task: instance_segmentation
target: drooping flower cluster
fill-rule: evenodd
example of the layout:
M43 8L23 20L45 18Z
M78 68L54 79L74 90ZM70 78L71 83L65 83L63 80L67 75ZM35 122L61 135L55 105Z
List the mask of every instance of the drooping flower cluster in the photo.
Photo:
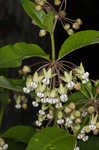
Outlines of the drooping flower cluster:
M84 84L88 82L88 77L89 76L85 77L87 73L85 72L83 67L82 64L77 68L76 68L72 71L68 72L64 71L64 74L59 76L59 78L61 81L61 83L57 85L57 78L56 80L57 75L54 71L53 73L52 67L47 70L45 68L38 73L39 72L35 72L33 76L31 75L28 76L26 82L26 87L23 88L24 93L29 94L34 93L35 97L35 98L32 102L33 107L37 107L40 106L40 109L38 115L38 120L36 121L36 125L39 126L41 126L44 120L52 120L54 119L55 111L57 112L56 115L57 121L56 121L58 125L63 125L66 127L72 127L72 125L74 122L75 121L71 118L68 118L68 113L73 111L75 108L75 104L70 102L69 107L65 106L68 100L70 93L72 90L77 88L78 80L79 79ZM80 123L80 118L77 118L76 121ZM77 113L79 114L79 112L75 111L76 115ZM86 80L86 82L83 82L83 80ZM19 103L18 100L17 103ZM77 116L79 117L81 116Z
M7 150L8 148L8 144L5 143L4 139L0 138L0 150Z

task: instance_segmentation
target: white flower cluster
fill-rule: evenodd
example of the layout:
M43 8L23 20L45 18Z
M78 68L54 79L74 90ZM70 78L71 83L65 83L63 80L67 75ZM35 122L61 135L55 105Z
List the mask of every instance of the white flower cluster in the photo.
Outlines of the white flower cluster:
M15 103L16 101L15 108L18 109L22 109L20 108L25 109L27 108L27 98L23 95L14 95Z
M4 140L1 138L0 139L0 150L7 150L8 148L8 144L6 144Z
M79 123L81 122L81 118L80 120L79 117L75 120L72 114L72 117L68 117L67 114L72 112L75 108L75 105L72 103L70 107L63 107L64 105L68 100L69 95L71 90L76 89L75 86L78 82L78 77L82 82L83 83L87 83L88 81L89 73L84 71L82 64L79 67L74 69L74 73L73 71L68 72L64 71L64 75L60 76L62 75L60 74L59 78L61 81L61 82L56 88L56 84L53 88L53 81L57 82L56 81L56 73L52 71L52 68L46 69L45 68L40 71L40 73L36 72L35 72L33 76L31 75L28 76L26 80L26 87L23 88L23 90L25 94L34 93L35 97L35 98L32 102L33 107L40 107L39 113L38 114L38 118L36 121L36 125L40 127L42 124L44 120L50 120L54 119L54 109L58 110L56 111L59 112L61 109L62 111L63 115L65 110L66 116L67 117L60 116L62 117L58 117L58 113L56 115L57 121L56 121L58 125L65 124L63 125L67 128L69 127L73 128L73 126L74 122ZM17 103L16 108L21 108L20 103ZM51 114L50 112L51 109ZM79 111L78 114L79 116ZM42 107L43 105L43 109Z

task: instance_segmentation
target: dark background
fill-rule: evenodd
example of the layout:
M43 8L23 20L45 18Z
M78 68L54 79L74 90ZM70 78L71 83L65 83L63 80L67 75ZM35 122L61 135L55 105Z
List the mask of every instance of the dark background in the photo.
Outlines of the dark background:
M31 20L24 11L24 10L21 5L21 0L0 0L0 47L5 46L3 45L11 44L22 41L30 43L35 43L41 46L46 52L50 52L50 39L48 34L43 38L41 39L38 35L39 31L38 27L33 25ZM80 18L82 19L84 23L80 30L85 30L90 29L99 30L99 11L98 0L67 0L67 13L69 17L73 19ZM94 45L83 48L75 52L74 52L66 57L64 58L78 65L82 61L87 71L90 72L90 77L93 79L99 79L99 68L98 70L99 62L98 57L99 45L97 44L98 45ZM23 111L24 110L18 111L14 109L12 104L10 104L6 109L2 127L5 128L18 124L25 124L32 125L33 117L34 119L34 114L35 110L33 110L30 105L29 110ZM57 27L55 31L55 38L57 54L60 47L64 40L66 39L67 35L65 31L62 28L61 24L58 21ZM14 77L16 73L16 69L11 69L10 72L10 77Z

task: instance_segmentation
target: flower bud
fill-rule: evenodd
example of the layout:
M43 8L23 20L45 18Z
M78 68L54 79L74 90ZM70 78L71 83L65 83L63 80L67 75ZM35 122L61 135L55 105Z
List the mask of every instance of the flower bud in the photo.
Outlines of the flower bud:
M68 35L71 35L75 32L71 29L67 30Z
M95 108L93 106L89 106L88 108L88 112L89 114L93 114L95 112Z
M22 71L22 72L26 74L27 73L31 72L31 70L29 66L23 66Z
M60 18L62 18L66 16L66 12L63 10L61 10L58 15L59 15Z
M75 20L77 21L76 22L80 25L84 24L83 23L81 19L79 18Z
M81 114L80 111L75 111L75 114L74 112L75 117L80 117Z
M61 4L61 0L54 0L54 5L59 6Z
M39 11L43 8L39 5L36 5L35 8L35 10Z
M99 130L97 129L96 128L93 132L94 135L98 135L99 134Z
M70 113L72 111L69 107L65 107L64 111L65 111L66 114Z
M41 29L39 33L39 36L42 37L46 35L46 31L42 29Z
M76 132L80 129L80 125L79 124L73 127L74 132Z
M76 124L80 124L81 122L81 118L77 118L75 121Z
M76 21L74 24L73 22L72 28L76 30L77 30L81 27L80 26Z
M66 24L65 23L64 28L67 32L68 29L70 29L70 24Z
M86 133L90 133L91 130L90 130L89 126L85 126L85 131Z
M75 105L72 101L68 106L70 109L74 110L75 109Z
M81 88L81 84L80 83L76 83L74 86L74 87L76 90L80 90Z
M0 139L0 147L2 147L5 143L5 142L1 137Z
M63 116L63 115L62 111L59 111L57 115L60 120Z
M99 129L99 122L96 123L96 128Z
M22 104L22 108L25 110L27 109L27 104L23 103L25 104Z

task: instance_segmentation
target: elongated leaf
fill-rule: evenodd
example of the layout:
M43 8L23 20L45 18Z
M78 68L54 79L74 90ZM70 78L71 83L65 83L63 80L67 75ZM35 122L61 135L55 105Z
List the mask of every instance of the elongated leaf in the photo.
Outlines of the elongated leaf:
M22 80L8 79L2 76L0 76L0 87L3 88L15 91L19 91L20 92L24 90L22 90L24 85L24 84Z
M22 60L23 60L30 57L39 57L44 58L48 60L49 60L49 56L38 46L34 44L29 44L22 42L24 43L17 43L13 45L8 45L1 48L0 49L0 68L11 68L21 66Z
M21 142L27 144L32 136L33 136L35 132L34 128L27 126L17 126L13 127L9 129L0 135L0 137L2 137L6 139L11 139L17 142Z
M49 32L52 32L53 28L54 20L54 18L55 14L54 16L53 12L48 11L46 14L43 10L37 11L35 8L36 4L35 3L30 1L31 0L22 0L22 5L24 9L31 18L32 18L36 25L40 26L39 27L44 29Z
M80 146L80 150L99 150L99 136L90 136L88 140L88 141L85 142L79 141L78 144Z
M26 146L26 144L19 142L14 142L16 141L6 139L5 141L8 145L8 150L25 150Z
M28 145L26 150L53 150L51 149L56 150L73 150L75 143L75 139L72 137L74 136L72 136L63 129L57 128L51 127L53 128L46 128L35 134L31 139Z
M66 55L67 55L72 52L80 48L90 45L97 43L99 43L99 31L91 30L85 30L87 31L82 31L74 34L67 39L63 44L59 52L59 55L58 59L60 59Z
M44 26L44 20L46 16L45 12L43 10L37 11L35 9L35 3L34 3L29 0L21 0L22 4L22 5L24 9L27 13L35 22L39 27L43 28Z

